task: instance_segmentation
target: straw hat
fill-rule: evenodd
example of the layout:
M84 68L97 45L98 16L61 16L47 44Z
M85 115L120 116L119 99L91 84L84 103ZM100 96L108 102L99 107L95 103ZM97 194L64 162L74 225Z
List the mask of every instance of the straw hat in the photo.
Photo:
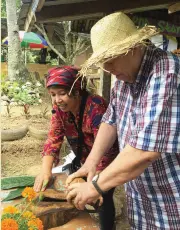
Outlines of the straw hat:
M86 62L82 67L80 72L84 75L89 67L93 65L97 65L99 63L103 63L122 54L127 54L130 49L135 47L140 44L145 43L144 39L145 40L157 34L158 30L153 26L146 26L138 30L133 22L128 16L121 12L117 12L109 15L105 17L100 20L92 27L91 32L91 40L93 51L92 55Z

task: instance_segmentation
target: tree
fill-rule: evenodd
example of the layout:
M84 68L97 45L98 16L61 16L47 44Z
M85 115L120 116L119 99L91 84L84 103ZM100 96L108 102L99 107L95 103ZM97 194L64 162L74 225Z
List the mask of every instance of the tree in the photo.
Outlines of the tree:
M23 61L19 38L19 29L17 23L16 3L16 0L6 0L7 23L8 31L8 76L9 80L18 80L18 79L22 80L28 77L29 75L28 71Z
M6 10L6 1L5 0L1 0L1 16L2 18L6 18L7 17ZM21 0L16 0L16 8L18 12L20 10Z
M68 65L74 64L75 60L75 57L83 53L91 47L90 40L90 38L86 37L88 36L84 37L81 35L76 33L72 33L70 29L70 23L69 21L65 21L61 23L57 23L58 26L62 28L61 32L56 34L58 37L63 47L64 52L63 53L54 46L47 34L45 28L43 24L37 25L36 23L35 25L36 29L43 35L47 42L49 46L58 56L61 60L62 63Z

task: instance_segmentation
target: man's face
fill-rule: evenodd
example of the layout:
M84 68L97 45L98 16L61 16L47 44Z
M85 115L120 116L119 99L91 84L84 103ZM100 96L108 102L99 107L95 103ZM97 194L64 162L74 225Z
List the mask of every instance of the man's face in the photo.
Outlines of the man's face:
M123 81L133 83L136 78L139 68L138 60L135 60L139 57L135 57L135 54L131 52L130 52L126 55L121 55L116 58L112 59L108 61L103 64L103 69L104 69L114 75L115 75L118 80L122 80Z

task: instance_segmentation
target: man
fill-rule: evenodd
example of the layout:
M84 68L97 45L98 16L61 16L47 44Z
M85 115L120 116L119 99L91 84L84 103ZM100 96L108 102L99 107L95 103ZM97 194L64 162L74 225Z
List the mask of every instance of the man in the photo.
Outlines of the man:
M84 209L85 204L96 200L107 191L115 186L125 184L127 200L129 222L132 229L149 229L153 230L158 229L172 229L170 230L180 229L180 115L180 61L178 57L172 54L157 48L150 43L148 38L158 33L155 28L148 26L138 30L130 19L124 14L120 12L106 16L95 24L91 31L91 40L94 53L87 62L84 68L83 73L93 64L99 64L105 70L116 76L117 80L113 89L109 106L104 116L93 147L90 154L82 168L67 179L68 191L67 200L74 198L75 205L79 209ZM118 135L120 153L112 163L104 170L100 173L99 177L95 176L95 168L103 154L111 147L114 142L116 135ZM79 177L87 175L88 181L83 184L68 185L74 177Z

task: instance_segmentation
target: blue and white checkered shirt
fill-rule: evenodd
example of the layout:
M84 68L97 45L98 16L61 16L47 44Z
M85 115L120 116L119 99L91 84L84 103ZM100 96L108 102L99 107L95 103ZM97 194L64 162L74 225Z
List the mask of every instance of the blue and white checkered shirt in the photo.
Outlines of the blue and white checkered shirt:
M147 151L161 152L161 157L150 165L140 176L126 184L128 211L129 221L132 229L145 230L153 230L158 229L165 230L169 229L174 230L180 230L180 59L173 54L161 50L153 46L149 46L146 51L135 83L132 84L117 80L113 89L109 106L101 121L117 127L117 131L120 151L128 144L135 148Z

